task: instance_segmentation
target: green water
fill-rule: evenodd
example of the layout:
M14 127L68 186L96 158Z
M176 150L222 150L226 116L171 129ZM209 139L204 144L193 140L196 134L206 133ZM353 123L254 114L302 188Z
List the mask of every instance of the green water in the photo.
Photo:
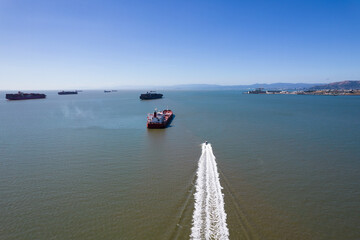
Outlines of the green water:
M209 92L185 91L164 91L165 99L146 101L138 100L140 91L122 91L105 94L100 91L86 91L76 95L60 96L55 92L47 92L46 100L11 101L0 100L0 239L189 239L194 205L194 187L198 162L201 152L200 144L206 140L211 141L220 174L220 181L223 189L230 239L360 239L360 97L348 97L269 95L246 95L236 91L213 91ZM170 127L165 130L146 130L146 117L155 107L162 109L168 107L174 111L175 117Z

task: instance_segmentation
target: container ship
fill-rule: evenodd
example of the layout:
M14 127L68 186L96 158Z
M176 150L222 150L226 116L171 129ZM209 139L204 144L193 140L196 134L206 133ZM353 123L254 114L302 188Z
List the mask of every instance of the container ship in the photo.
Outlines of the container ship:
M46 96L45 94L35 93L24 93L19 91L17 94L6 94L6 99L11 100L22 100L37 99L41 99L46 98Z
M173 117L173 113L172 110L167 110L159 111L159 112L155 109L154 113L148 114L147 121L147 128L153 129L166 128L170 123Z
M141 94L140 97L141 100L145 100L158 99L163 97L163 94L157 93L153 91L151 91L144 94Z
M59 94L57 95L65 95L78 94L78 91L62 91L57 93Z

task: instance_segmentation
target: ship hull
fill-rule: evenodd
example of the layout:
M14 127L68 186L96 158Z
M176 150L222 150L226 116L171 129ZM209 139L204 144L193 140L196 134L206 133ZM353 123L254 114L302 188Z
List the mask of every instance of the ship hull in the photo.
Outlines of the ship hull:
M163 97L163 94L152 93L148 93L146 94L141 94L140 97L141 100L146 100L159 99Z
M160 129L168 127L167 126L167 124L147 124L147 128L150 129Z
M67 92L58 92L58 95L67 95L78 94L78 92L77 91L71 92L73 91L69 91Z
M6 99L9 100L25 100L38 99L42 99L46 98L46 95L44 94L6 94Z

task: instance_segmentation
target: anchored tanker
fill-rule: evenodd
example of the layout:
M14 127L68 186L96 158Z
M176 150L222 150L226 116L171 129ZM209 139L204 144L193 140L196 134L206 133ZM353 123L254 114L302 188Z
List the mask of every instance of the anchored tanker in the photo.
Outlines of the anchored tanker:
M162 98L163 96L163 94L157 93L153 91L151 91L144 94L141 94L140 97L141 100L146 100L155 99Z
M6 94L6 99L11 100L24 100L35 99L39 99L46 98L46 96L45 94L35 93L24 93L19 91L17 94Z
M78 91L62 91L57 93L59 94L57 95L65 95L78 94Z
M150 114L148 114L147 121L147 128L166 128L169 124L171 121L173 117L173 113L172 110L165 110L157 112L156 109L155 109L154 113Z

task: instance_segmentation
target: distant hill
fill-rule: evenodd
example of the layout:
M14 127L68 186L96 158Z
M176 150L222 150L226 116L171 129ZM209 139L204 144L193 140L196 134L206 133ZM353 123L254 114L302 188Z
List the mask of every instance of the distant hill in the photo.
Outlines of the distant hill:
M311 84L303 83L280 83L264 84L256 83L258 84L244 85L226 85L204 84L195 84L177 85L165 87L165 89L184 90L245 90L259 88L263 88L267 90L284 89L304 89L311 88L311 87L319 85L318 83Z
M281 83L263 84L258 84L258 83L256 84L248 85L245 87L250 88L263 88L267 90L276 89L302 89L309 88L320 84L318 83Z
M327 84L319 85L308 88L311 90L345 90L356 89L360 89L360 81L355 81L345 80L347 81L335 82Z

